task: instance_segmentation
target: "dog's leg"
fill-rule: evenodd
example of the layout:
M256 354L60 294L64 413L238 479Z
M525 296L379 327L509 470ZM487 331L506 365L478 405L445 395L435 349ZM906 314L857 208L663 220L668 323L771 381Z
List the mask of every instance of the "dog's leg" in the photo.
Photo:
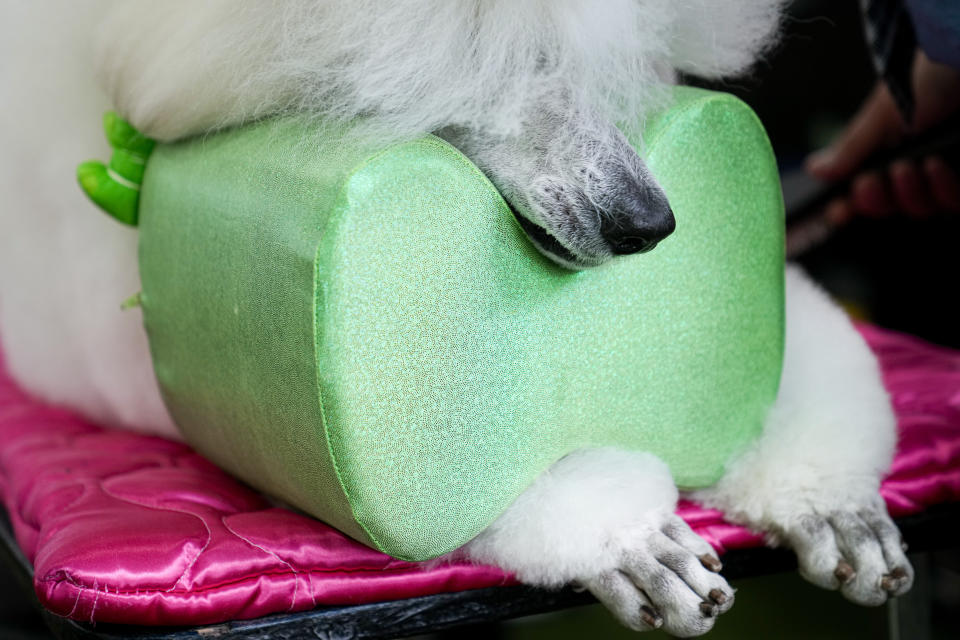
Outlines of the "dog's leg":
M514 209L532 241L544 254L566 267L576 269L598 265L614 256L650 250L674 230L675 222L667 198L643 162L620 131L588 108L577 108L560 97L552 101L545 101L540 112L525 119L521 132L512 136L498 136L482 130L450 127L437 133L457 147L484 171Z
M734 592L717 572L721 564L708 543L698 536L674 513L678 493L667 466L652 454L627 452L614 449L579 450L563 458L541 475L496 521L463 549L475 561L501 566L528 584L552 588L575 583L589 590L627 626L638 631L661 627L677 636L699 635L711 629L717 616L733 606Z
M801 575L820 587L840 590L849 600L866 605L880 605L890 596L905 593L912 585L913 571L902 549L901 538L878 493L880 477L889 469L895 444L895 419L874 357L842 311L797 268L787 268L787 329L784 368L777 400L769 415L762 437L730 469L718 485L694 494L692 498L725 511L732 519L769 532L773 543L784 542L797 552Z

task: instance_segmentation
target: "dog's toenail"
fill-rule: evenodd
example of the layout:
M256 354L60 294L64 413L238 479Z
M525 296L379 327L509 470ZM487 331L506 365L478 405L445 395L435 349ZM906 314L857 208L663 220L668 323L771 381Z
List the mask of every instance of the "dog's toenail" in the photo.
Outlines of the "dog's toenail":
M723 565L718 558L710 554L703 554L698 558L703 566L714 573L721 571Z
M836 568L834 574L841 584L847 584L855 577L856 573L852 566L844 560L840 560Z
M887 591L894 591L899 585L899 581L893 578L889 574L882 577L880 584L882 590Z
M644 605L645 606L641 606L641 618L645 624L655 629L661 627L663 623L662 617L649 607Z
M716 605L712 602L702 601L699 606L701 612L704 617L710 618L716 616Z
M710 599L718 605L722 605L726 603L728 598L720 589L715 588L711 590L708 595Z
M902 567L896 567L891 571L890 576L893 578L899 580L907 577L907 571Z

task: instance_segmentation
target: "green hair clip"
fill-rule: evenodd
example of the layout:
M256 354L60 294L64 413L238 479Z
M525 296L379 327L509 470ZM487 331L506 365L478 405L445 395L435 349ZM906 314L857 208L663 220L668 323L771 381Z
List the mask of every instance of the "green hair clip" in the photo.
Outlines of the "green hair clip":
M104 115L103 124L107 139L114 151L108 166L97 160L86 161L77 167L77 178L82 189L96 205L121 222L137 227L139 198L146 162L155 145L155 141L146 137L111 110Z

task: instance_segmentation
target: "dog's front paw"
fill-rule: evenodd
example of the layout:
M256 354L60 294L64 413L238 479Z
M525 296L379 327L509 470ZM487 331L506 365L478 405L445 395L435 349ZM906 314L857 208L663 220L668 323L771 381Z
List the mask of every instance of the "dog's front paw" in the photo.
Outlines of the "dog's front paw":
M666 514L655 523L629 528L613 535L609 543L614 549L617 560L616 568L579 581L624 624L633 630L642 631L662 628L675 636L688 637L704 634L712 628L718 615L727 611L734 603L734 591L718 573L722 565L708 543L692 531L686 523L674 514Z
M840 589L846 598L861 605L876 606L885 603L888 597L902 595L911 588L914 575L913 569L905 555L906 549L899 531L890 518L882 502L876 501L866 506L844 510L834 510L823 513L813 512L801 516L780 532L796 552L801 575L814 584L827 589Z

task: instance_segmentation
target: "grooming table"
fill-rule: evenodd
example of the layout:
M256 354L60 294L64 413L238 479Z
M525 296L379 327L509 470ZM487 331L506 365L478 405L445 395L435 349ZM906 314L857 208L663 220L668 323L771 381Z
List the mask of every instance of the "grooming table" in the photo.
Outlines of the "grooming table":
M315 520L273 505L182 445L157 438L104 430L62 410L35 401L19 390L5 373L0 360L0 493L9 518L0 525L1 546L12 574L33 590L50 627L60 638L109 638L178 639L208 637L254 638L327 637L389 638L538 613L594 601L588 594L540 591L521 586L498 569L455 562L427 568L395 560L362 546ZM900 441L897 459L881 491L913 551L956 546L960 510L960 353L865 325L859 328L879 357L899 419ZM724 575L731 580L795 567L791 552L763 548L762 537L725 522L720 513L684 503L679 513L724 556Z

